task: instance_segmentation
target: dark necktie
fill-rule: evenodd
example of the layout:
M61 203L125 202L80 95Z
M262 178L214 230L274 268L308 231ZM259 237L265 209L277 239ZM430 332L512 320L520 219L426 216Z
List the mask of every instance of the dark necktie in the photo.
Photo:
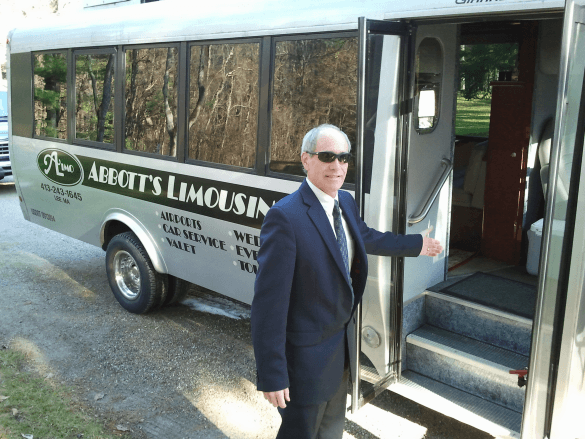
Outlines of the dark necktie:
M350 269L349 262L348 250L347 241L341 218L341 214L339 204L337 200L334 200L334 207L333 212L334 226L336 237L337 243L339 247L346 270L349 278ZM352 296L352 303L353 305L354 299L353 289L350 284Z
M337 200L334 200L334 207L333 211L334 227L337 243L340 249L343 261L346 268L348 275L349 273L349 261L348 254L347 241L342 222L339 204Z

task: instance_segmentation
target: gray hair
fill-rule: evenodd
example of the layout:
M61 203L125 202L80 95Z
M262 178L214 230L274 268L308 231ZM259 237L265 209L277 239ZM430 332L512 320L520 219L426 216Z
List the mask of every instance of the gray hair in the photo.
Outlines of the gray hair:
M319 126L312 129L304 136L302 144L301 153L301 157L304 152L313 153L316 151L316 147L317 143L321 136L326 134L328 132L334 131L342 134L346 141L348 146L348 152L352 151L351 150L351 144L347 136L341 129L336 126L329 124L323 124Z

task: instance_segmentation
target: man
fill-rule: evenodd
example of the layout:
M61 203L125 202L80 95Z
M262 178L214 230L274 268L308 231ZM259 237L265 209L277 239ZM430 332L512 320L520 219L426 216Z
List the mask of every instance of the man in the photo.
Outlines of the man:
M257 387L269 402L278 408L282 420L277 439L341 439L344 427L348 372L355 378L356 366L348 354L355 346L355 309L362 297L367 277L367 253L390 256L438 255L442 250L439 241L419 235L395 235L389 232L383 233L371 229L361 220L354 200L349 193L339 190L344 182L348 166L350 146L347 136L334 125L322 125L308 132L303 141L301 158L307 177L298 190L275 204L266 215L261 231L261 245L257 259L259 264L251 313L252 334L258 373Z

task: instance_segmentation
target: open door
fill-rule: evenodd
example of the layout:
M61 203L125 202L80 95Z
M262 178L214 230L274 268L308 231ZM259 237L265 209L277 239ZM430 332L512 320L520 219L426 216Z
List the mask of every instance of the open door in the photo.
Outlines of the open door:
M446 246L449 217L450 189L451 162L453 145L453 124L457 29L456 25L421 25L415 28L412 23L384 22L360 19L360 60L358 104L358 171L356 198L368 225L378 230L387 230L401 234L421 233L431 225L436 229L431 234ZM443 280L446 272L445 253L435 258L393 258L368 256L368 281L362 302L357 343L358 351L359 379L352 385L352 412L366 403L400 378L403 354L403 303L423 293L427 287Z
M532 340L526 399L522 422L522 438L546 437L550 439L576 437L583 432L582 411L578 393L583 381L583 364L579 365L577 374L570 377L568 369L571 363L561 356L561 351L578 344L575 332L568 331L563 335L563 324L574 319L576 309L571 309L567 306L583 293L575 288L575 282L582 279L582 249L577 238L581 232L576 225L576 218L582 219L582 212L577 211L581 181L585 130L585 56L585 0L567 0L565 11L554 135L551 153L543 235L540 259L538 294L532 336ZM569 385L579 383L573 389Z
M358 123L356 198L362 215L369 226L379 230L390 230L397 233L405 228L404 202L403 170L405 163L405 135L409 108L410 68L412 61L410 57L411 28L407 23L378 21L359 18ZM399 376L401 308L393 305L401 302L401 258L389 258L369 256L369 270L368 281L361 306L358 310L357 352L349 354L357 357L359 378L352 383L352 413L375 397Z

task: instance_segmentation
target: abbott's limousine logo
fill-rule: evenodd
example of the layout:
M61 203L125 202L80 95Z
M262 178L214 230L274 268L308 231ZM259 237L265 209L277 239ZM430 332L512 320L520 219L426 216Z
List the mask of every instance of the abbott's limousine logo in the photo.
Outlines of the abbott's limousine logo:
M72 186L77 184L82 181L83 175L83 171L80 162L72 155L62 150L56 149L45 149L38 154L37 161L38 166L43 175L50 180L55 183L66 186Z

